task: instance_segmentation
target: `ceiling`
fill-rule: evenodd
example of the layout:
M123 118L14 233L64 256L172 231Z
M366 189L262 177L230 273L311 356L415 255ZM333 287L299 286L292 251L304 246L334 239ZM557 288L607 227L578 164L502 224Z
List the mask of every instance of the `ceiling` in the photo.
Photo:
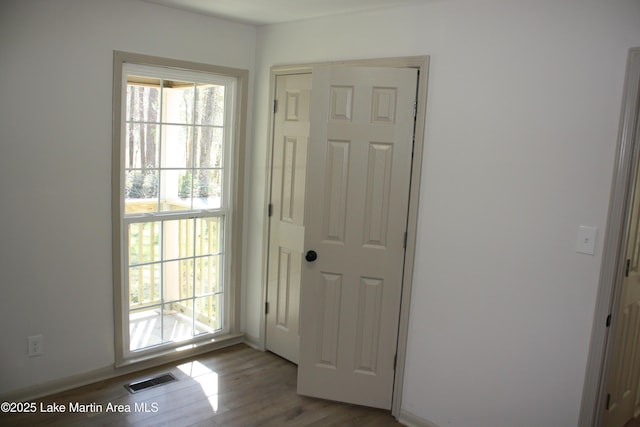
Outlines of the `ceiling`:
M261 25L295 21L326 16L401 6L420 3L429 3L437 0L142 0L147 2L154 3L170 7L213 16L255 25Z

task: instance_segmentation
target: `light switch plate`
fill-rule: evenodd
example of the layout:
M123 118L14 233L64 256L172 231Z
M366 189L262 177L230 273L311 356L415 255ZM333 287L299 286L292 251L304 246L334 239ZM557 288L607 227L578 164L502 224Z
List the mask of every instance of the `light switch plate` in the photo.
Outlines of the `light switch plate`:
M578 231L578 235L576 245L576 252L590 255L594 255L595 251L595 245L597 229L596 227L580 225Z

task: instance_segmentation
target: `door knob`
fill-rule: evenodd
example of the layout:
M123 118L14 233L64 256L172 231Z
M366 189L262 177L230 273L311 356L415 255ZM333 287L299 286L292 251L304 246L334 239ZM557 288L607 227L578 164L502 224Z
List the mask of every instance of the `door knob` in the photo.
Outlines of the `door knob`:
M317 258L317 254L314 250L310 250L305 254L305 258L308 262L312 262L316 260Z

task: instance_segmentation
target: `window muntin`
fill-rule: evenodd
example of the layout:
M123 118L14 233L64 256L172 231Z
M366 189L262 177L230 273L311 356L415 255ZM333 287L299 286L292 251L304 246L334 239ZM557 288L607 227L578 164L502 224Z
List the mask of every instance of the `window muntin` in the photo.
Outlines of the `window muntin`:
M121 147L121 191L123 275L124 318L124 357L198 339L206 334L217 334L229 331L228 307L229 289L231 210L232 130L236 79L229 77L157 67L123 64L123 79Z
M196 73L187 73L191 79L176 80L170 79L171 75L153 67L125 66L126 94L124 98L125 182L125 214L140 213L141 199L145 199L144 212L157 212L199 209L218 209L229 204L222 197L230 193L224 166L230 164L225 146L230 137L234 80L229 78L214 78Z

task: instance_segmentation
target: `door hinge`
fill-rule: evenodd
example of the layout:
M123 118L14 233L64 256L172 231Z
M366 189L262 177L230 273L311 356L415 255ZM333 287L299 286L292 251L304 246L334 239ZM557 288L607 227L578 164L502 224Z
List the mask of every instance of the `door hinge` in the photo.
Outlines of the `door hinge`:
M629 276L630 266L630 259L628 259L626 260L625 277L627 277Z
M276 113L277 111L278 102L275 98L273 101L273 113Z
M404 233L404 239L403 248L406 249L407 245L407 243L408 235L406 231Z
M607 394L606 399L605 409L608 410L609 410L610 405L610 401L611 395L609 394Z
M394 371L396 370L397 362L397 354L395 354L394 357L393 367Z
M609 314L606 319L606 327L610 327L611 323L611 314Z
M269 313L269 302L265 302L265 315L268 315Z
M268 217L271 217L273 214L273 204L270 203L268 206Z

